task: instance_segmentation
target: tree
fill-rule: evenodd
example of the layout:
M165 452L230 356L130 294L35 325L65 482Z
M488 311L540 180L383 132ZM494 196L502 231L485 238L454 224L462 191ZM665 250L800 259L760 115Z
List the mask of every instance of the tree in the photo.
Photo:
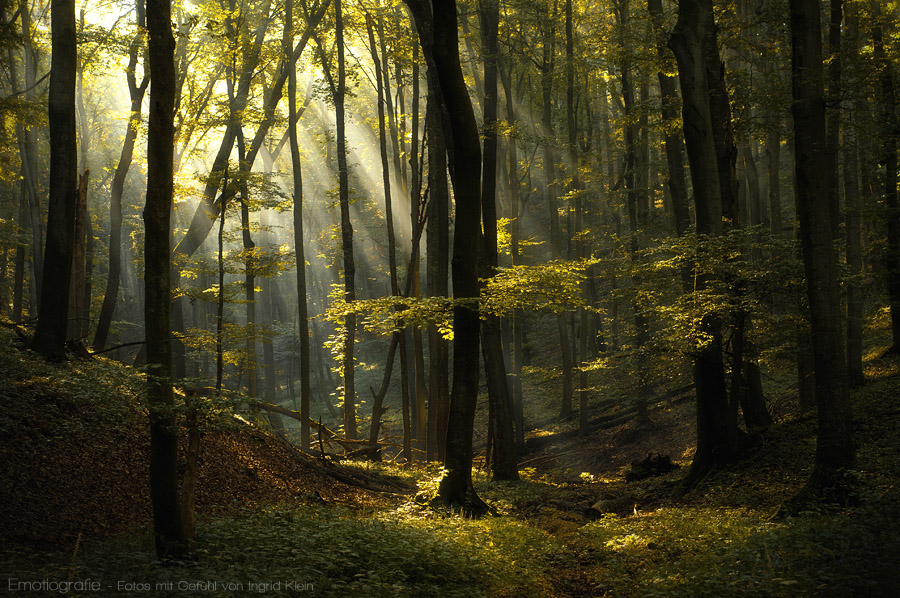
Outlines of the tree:
M71 275L77 189L77 155L75 93L77 53L74 0L53 0L51 7L51 33L52 47L50 84L48 105L50 138L50 178L48 222L37 327L30 347L50 361L64 361L69 305L69 281ZM32 222L32 226L38 226L38 222Z
M301 448L307 450L310 445L309 413L311 392L310 383L310 360L309 321L307 301L306 266L303 226L303 185L299 145L297 136L296 79L296 67L292 63L288 68L288 109L289 113L288 130L290 149L293 192L293 212L294 240L297 274L298 314L300 345L300 383ZM293 46L293 0L285 0L284 53L284 60L291 63L291 50Z
M499 53L498 40L499 2L495 0L482 0L480 13L484 54L484 147L482 174L482 199L483 261L481 278L486 279L492 277L498 265L496 192L497 182L497 120ZM482 321L482 348L489 395L493 454L492 462L493 480L516 480L518 475L512 409L501 341L500 318L493 315L486 315Z
M678 19L668 43L677 60L683 100L682 119L695 199L696 229L700 235L717 236L722 235L723 200L713 119L710 105L709 58L711 51L706 47L710 40L716 40L712 0L687 0L679 4ZM697 398L697 450L690 469L680 486L680 493L689 490L712 469L732 459L736 448L736 429L729 409L722 355L721 324L714 315L706 315L700 324L701 344L693 357L694 376ZM705 276L695 276L695 290L700 291L709 282Z
M430 80L439 98L444 133L448 140L449 167L456 200L456 222L453 241L452 280L456 302L453 309L454 357L445 461L446 472L439 485L439 500L470 515L479 515L487 512L487 506L475 492L472 480L473 432L479 377L478 247L472 240L480 238L481 210L481 150L476 121L459 59L456 3L452 0L406 0L414 17L428 66Z
M818 434L814 469L804 489L782 508L787 512L798 512L812 497L845 504L853 500L852 490L847 483L847 471L855 462L852 420L843 347L836 249L834 245L829 177L821 175L827 170L825 102L820 11L819 0L790 0L793 114L794 118L796 195L812 334L812 345L815 363L816 401L818 412Z
M145 282L145 326L150 412L151 451L150 460L150 488L157 556L162 560L179 560L187 554L189 541L185 533L179 499L177 470L178 430L173 408L174 400L171 382L170 306L171 302L170 274L170 221L174 190L173 165L175 92L174 39L171 29L171 0L147 0L146 9L149 39L148 58L151 80L148 132L147 196L144 212L145 236L144 276Z
M349 198L349 189L345 126L345 79L344 30L342 16L342 0L334 0L336 45L338 74L334 94L337 134L337 151L339 186L339 195L344 284L344 300L350 304L356 299L355 278L356 269L353 248L353 227L350 219ZM356 313L350 312L345 318L342 356L343 384L343 410L344 432L347 437L352 439L356 438L356 429L354 348L356 329Z

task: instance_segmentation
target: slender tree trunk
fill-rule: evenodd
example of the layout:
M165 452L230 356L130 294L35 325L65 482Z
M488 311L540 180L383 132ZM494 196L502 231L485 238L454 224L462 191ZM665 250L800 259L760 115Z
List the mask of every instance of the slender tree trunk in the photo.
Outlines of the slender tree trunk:
M51 7L51 27L52 51L49 93L50 166L48 223L37 327L30 347L51 362L64 360L69 296L69 282L71 274L77 187L77 155L75 103L76 58L77 54L74 0L53 0Z
M227 206L223 204L219 209L218 248L217 256L218 274L216 327L216 391L220 396L223 386L224 364L224 322L225 288L224 238L224 231ZM223 174L222 187L226 187L228 183L227 164Z
M385 126L385 88L387 73L382 68L383 64L378 57L371 18L367 15L367 27L369 38L370 49L375 67L379 125L379 147L382 165L382 174L388 243L389 272L391 292L394 297L400 296L396 258L396 240L393 222L393 206L389 164ZM394 332L391 340L382 387L374 397L372 421L370 429L370 446L376 446L381 417L384 411L382 405L388 386L393 365L394 356L398 345L401 345L401 367L402 405L404 424L404 455L408 460L411 456L410 435L408 416L408 394L405 331Z
M303 223L303 185L299 146L297 134L297 117L296 96L297 90L296 67L291 60L290 52L293 45L293 0L285 0L285 20L284 45L285 59L288 63L288 99L289 121L288 131L291 156L294 240L296 263L299 338L300 344L300 406L301 449L308 450L310 446L310 430L309 426L311 389L310 358L310 336L307 297L306 270Z
M559 194L556 171L556 157L554 149L554 133L552 123L552 101L553 65L555 58L555 31L553 23L556 16L555 12L547 17L547 21L542 25L543 53L541 68L542 112L541 125L544 138L544 169L546 177L547 204L550 223L551 248L553 257L559 260L562 256L563 240L559 225L558 200ZM562 392L560 412L560 418L566 418L572 415L573 385L573 359L571 345L564 315L558 315L557 320L562 370Z
M345 116L344 104L345 92L344 41L343 36L342 0L334 0L336 45L338 70L336 87L334 97L335 101L337 136L337 152L339 183L339 197L341 221L344 285L344 300L350 303L356 300L355 277L355 266L353 244L353 230L350 218L348 169L346 151ZM345 437L355 440L357 433L355 401L354 350L356 327L356 315L352 312L345 317L342 357L343 381L343 420Z
M839 239L841 218L840 205L839 162L841 119L841 77L842 65L841 42L841 29L843 18L843 0L830 0L830 10L827 43L827 51L829 55L826 88L827 105L826 114L826 153L828 161L827 174L830 188L829 207L831 214L832 235L833 239Z
M683 137L675 132L673 127L666 126L664 144L668 170L668 186L671 196L676 235L681 236L687 233L691 225L691 220L688 203L686 176L683 155ZM661 70L658 75L662 109L661 114L663 121L667 123L676 122L679 117L680 98L678 96L676 86L676 77L668 75ZM657 54L661 60L670 61L670 54L665 44L666 34L662 29L662 0L648 0L648 10L652 17L656 31ZM689 289L690 279L689 272L685 270L684 282L686 290Z
M493 276L498 265L496 192L497 180L497 120L499 48L498 44L499 2L495 0L483 0L480 13L484 55L484 150L482 164L482 202L481 207L484 236L484 260L482 278L489 278ZM500 318L488 314L481 324L482 339L482 350L488 390L492 438L492 471L494 480L516 480L518 475L513 419L502 346Z
M26 247L25 243L19 243L16 247L14 262L14 276L13 299L12 322L21 322L23 309L25 286L25 269ZM27 228L28 220L28 212L27 199L23 191L20 201L18 224L19 231L23 231Z
M525 449L522 380L522 352L523 320L521 310L515 310L510 318L509 325L512 330L511 373L517 454L522 455ZM518 265L520 260L519 185L517 143L516 134L514 131L507 140L508 176L510 215L510 249L512 265ZM507 120L511 127L515 128L517 124L514 94L512 83L512 65L504 77L504 71L500 70L504 85L506 104Z
M816 399L818 411L818 436L814 470L804 491L785 508L789 511L799 510L813 496L845 503L852 500L844 473L855 461L852 421L843 348L836 252L832 234L829 177L821 175L828 167L825 133L825 102L819 0L790 0L790 13L792 52L792 84L795 148L796 195L808 295L816 380Z
M110 233L108 247L108 275L106 287L93 343L94 351L101 351L105 349L111 324L117 303L121 272L122 228L122 199L125 181L133 159L133 152L141 120L140 114L144 96L149 80L146 72L139 86L136 79L136 70L142 37L139 32L132 41L129 50L129 60L126 73L131 101L130 114L119 160L111 185L110 196ZM145 18L143 3L137 2L137 24L139 29L144 27Z
M846 283L846 297L847 337L846 346L848 369L848 381L851 386L861 386L864 382L862 359L863 349L862 329L863 317L863 299L860 278L862 274L861 222L860 161L858 123L853 121L861 115L853 111L854 118L845 120L843 132L844 158L842 167L846 213L846 262L850 275ZM846 55L855 57L859 51L859 21L857 13L853 11L846 14L846 42L843 46Z
M27 197L32 241L32 258L31 262L32 284L32 297L39 299L31 301L30 316L35 317L38 312L38 302L42 294L44 262L43 216L38 193L38 182L40 175L38 171L38 153L35 127L22 126L22 134L18 135L22 169L24 195ZM38 96L36 85L36 79L38 56L32 36L31 7L26 0L19 0L19 10L22 26L25 97L29 103L36 103ZM76 60L74 54L70 60Z
M420 154L419 149L419 94L419 86L418 45L414 43L413 54L412 81L412 102L411 143L409 159L410 171L410 200L411 210L410 214L411 230L416 231L421 217L422 204L421 175L419 165ZM412 340L412 359L414 382L413 392L415 413L414 432L416 440L416 447L423 456L427 451L427 433L426 378L422 332L417 326L411 330ZM420 272L420 260L417 251L413 250L408 275L412 283L410 296L416 298L421 297ZM411 242L418 243L419 239L415 238Z
M171 30L171 0L148 0L146 8L149 37L148 61L153 83L149 106L147 195L144 212L145 234L145 324L148 373L151 448L150 463L150 488L157 556L164 561L182 559L187 552L190 539L186 537L179 501L177 466L178 429L172 408L174 402L171 384L171 352L169 318L171 297L170 278L170 218L173 201L174 93L175 89L174 40Z

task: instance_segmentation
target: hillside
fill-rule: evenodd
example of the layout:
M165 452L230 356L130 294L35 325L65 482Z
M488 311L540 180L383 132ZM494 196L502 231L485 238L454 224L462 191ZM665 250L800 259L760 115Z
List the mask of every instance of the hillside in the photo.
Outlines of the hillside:
M360 480L384 480L386 493L339 481L265 431L213 410L203 436L198 494L197 562L162 568L152 557L147 490L147 426L140 399L140 377L134 370L103 359L74 360L56 369L23 350L8 327L0 332L8 349L0 357L0 431L4 439L0 464L0 533L3 569L9 578L40 580L102 580L97 589L70 588L69 595L130 595L152 588L158 595L239 596L251 594L350 596L726 596L894 596L900 588L900 413L900 378L896 361L869 354L866 386L854 392L859 452L859 506L848 510L826 510L783 522L771 519L779 504L804 484L815 447L814 417L783 417L741 464L714 476L682 502L670 498L683 469L640 481L625 482L629 462L650 452L667 454L683 467L690 462L693 408L690 400L661 401L652 411L650 426L638 426L633 420L599 431L587 440L564 436L575 422L546 426L563 438L539 447L533 440L550 433L532 434L533 451L522 460L523 482L491 484L484 473L476 472L477 491L494 507L497 516L470 522L421 505L438 480L435 469L349 464L341 471ZM396 475L418 483L420 495L399 491ZM590 507L604 500L606 515Z

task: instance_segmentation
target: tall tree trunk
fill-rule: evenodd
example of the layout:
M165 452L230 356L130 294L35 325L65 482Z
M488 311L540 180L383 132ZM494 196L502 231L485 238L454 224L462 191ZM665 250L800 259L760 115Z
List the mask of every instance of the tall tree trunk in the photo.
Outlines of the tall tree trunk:
M853 121L860 116L855 110L851 113L855 118L845 120L843 132L844 158L842 167L846 213L846 262L850 275L846 283L846 297L847 337L846 346L848 369L848 381L851 386L861 386L864 382L862 359L863 351L862 326L863 322L863 300L860 279L862 272L861 222L860 161L858 123ZM856 57L859 51L859 19L855 10L846 14L846 42L843 46L845 55Z
M74 236L75 207L77 191L77 155L75 101L76 58L77 54L74 0L53 0L51 7L51 28L52 52L48 110L49 114L50 148L49 210L38 322L31 348L50 361L62 361L65 357L69 292Z
M823 498L827 492L830 500L846 503L852 499L844 472L855 463L851 408L847 389L846 366L844 359L836 252L832 236L829 178L821 175L828 167L825 133L825 102L819 0L790 0L790 14L792 53L792 87L795 145L796 196L808 296L816 379L816 400L818 411L818 436L814 470L806 487L785 509L791 511L800 510L812 497Z
M419 46L413 42L412 93L411 143L409 156L410 174L410 219L414 245L420 240L414 236L421 218L422 200L421 175L419 165L420 154L419 149L419 94L419 75L418 54ZM422 332L417 326L411 330L412 340L413 390L415 418L414 434L416 439L416 447L424 456L427 451L427 433L426 378ZM421 297L420 272L420 261L417 250L413 250L408 275L412 283L410 296L416 298Z
M223 203L219 210L219 223L217 240L218 244L217 249L218 282L217 291L216 334L216 391L220 396L223 386L224 364L224 317L225 295L225 273L224 250L224 233L227 204ZM226 187L228 183L228 172L227 164L223 174L222 187ZM227 201L223 195L223 202Z
M671 195L676 235L683 236L690 229L691 221L688 202L686 176L683 157L683 137L675 132L673 127L666 126L664 142L668 171L668 187ZM661 115L665 124L678 121L680 100L676 87L676 77L670 76L660 69L658 76L662 108ZM670 54L665 44L666 34L662 28L662 0L648 0L648 11L653 19L656 36L657 54L661 60L670 61ZM689 272L685 270L684 284L686 290L689 290L690 280Z
M169 319L171 297L170 278L170 218L173 202L174 174L173 169L175 82L174 55L174 40L171 30L171 0L147 0L147 20L149 36L148 61L153 84L150 94L148 137L148 164L146 205L144 211L145 235L145 325L148 374L151 452L150 457L150 488L157 556L163 561L179 560L187 554L190 539L186 537L179 501L177 466L178 430L172 407L174 402L171 384L171 353Z
M89 217L87 202L90 172L88 169L78 177L78 184L76 194L74 235L72 257L72 274L70 284L69 318L67 340L75 342L82 338L82 320L84 309L83 303L85 286L85 252L86 222Z
M441 110L434 87L429 84L426 112L426 124L429 143L428 153L429 167L428 174L431 199L428 206L427 263L427 294L433 297L447 297L449 290L448 284L449 248L449 193L447 177L447 150L441 122ZM449 343L441 334L435 325L430 325L428 332L430 358L429 429L427 458L442 461L445 455L450 388L449 383Z
M579 172L578 137L576 123L575 88L574 26L572 0L565 1L566 58L566 118L568 137L568 166L571 173L569 193L574 198L574 235L579 236L584 232L584 199ZM585 437L588 433L588 404L587 375L583 365L587 362L587 354L589 327L587 311L583 307L578 310L579 366L579 435ZM573 241L576 259L583 259L587 257L587 253L584 240L580 239ZM586 288L584 292L586 301L591 302ZM586 282L585 287L589 286L591 282Z
M432 84L441 99L444 133L450 141L448 145L450 169L456 200L456 213L453 250L452 273L454 294L458 302L453 309L454 348L453 378L448 425L445 464L446 472L439 485L439 498L444 503L472 515L483 514L488 508L475 492L472 480L473 430L478 388L479 369L478 365L479 341L477 242L480 238L481 202L481 153L477 125L459 59L456 3L445 0L431 3L426 0L406 0L414 15L428 65Z
M625 165L623 180L625 188L630 240L629 244L630 260L636 265L639 259L639 239L640 225L646 217L646 209L640 206L646 203L646 193L640 189L646 186L646 166L638 156L638 125L635 121L635 102L631 58L625 55L619 67L621 76L622 98L625 121ZM639 385L636 401L639 423L644 424L650 423L647 413L647 402L650 393L646 361L640 358L637 365ZM648 340L649 328L647 318L637 300L636 279L632 299L632 308L635 334L634 341L638 351L642 351ZM619 0L616 6L616 16L619 27L619 45L625 49L630 27L629 0ZM645 173L641 176L636 176L639 170ZM643 116L639 115L637 121L642 120Z
M289 120L288 131L291 157L294 240L296 263L298 319L300 350L300 409L301 449L308 450L310 446L310 399L311 395L310 366L310 336L307 297L306 270L303 223L303 185L299 146L297 134L297 118L296 95L297 91L296 66L291 60L291 49L293 45L293 0L285 0L285 19L284 44L285 60L288 64L288 100Z
M522 343L524 318L523 320L521 310L515 310L510 318L509 325L512 330L511 370L514 418L517 453L521 456L525 451L522 379L522 368L523 348ZM514 132L508 136L507 144L509 204L510 208L510 249L512 265L519 265L520 258L519 185L517 144L516 133ZM517 125L514 94L512 82L512 65L508 71L500 70L505 90L507 121L514 130Z
M385 88L387 76L377 52L371 17L367 14L367 27L369 38L370 49L375 67L379 125L379 145L382 167L382 181L384 192L385 213L388 243L388 253L391 293L395 298L400 296L396 258L396 240L393 221L393 210L392 191L390 181L390 165L388 157L385 124ZM370 432L370 446L375 447L377 443L381 417L384 411L382 404L389 384L396 348L401 344L401 377L404 424L404 455L408 460L411 450L409 443L409 424L407 420L408 399L407 368L405 352L405 331L399 331L392 335L381 389L375 394Z
M543 53L541 65L542 114L541 121L542 133L544 137L544 170L546 177L546 189L551 241L551 249L554 259L560 259L562 255L563 240L559 224L558 202L559 194L556 171L556 157L554 149L554 135L552 119L552 102L553 68L555 57L555 30L554 21L557 15L554 7L553 14L546 14L547 18L542 25ZM562 370L562 391L560 417L565 418L571 416L573 409L573 357L565 315L558 315L557 320Z
M31 262L32 284L32 298L40 298L42 294L44 259L43 216L38 194L38 182L40 175L38 171L38 154L35 127L22 125L22 133L18 135L22 169L23 191L28 201L28 209L32 239L32 258ZM26 0L19 0L19 10L22 26L24 79L26 100L32 104L38 102L38 91L36 87L36 79L38 56L32 35L31 8ZM38 301L32 300L30 310L31 316L35 317L38 312ZM75 61L75 55L70 58Z
M336 87L334 96L336 115L337 139L337 151L342 242L344 285L344 300L349 303L356 300L355 277L355 267L353 247L353 230L350 218L348 169L346 151L345 116L344 102L345 94L345 70L342 7L343 0L334 0L336 45L338 70ZM354 350L356 327L356 315L352 312L345 317L342 356L343 382L343 420L345 437L355 440L357 433L355 401Z
M484 150L482 162L482 228L484 232L484 260L482 278L490 278L495 274L498 264L496 190L497 184L497 118L499 50L498 42L499 0L482 0L480 14L484 55ZM494 480L518 480L518 475L513 418L502 346L501 328L499 316L487 315L481 322L482 348L489 398L490 420L492 424L492 476Z
M831 214L832 237L839 240L841 219L840 204L839 161L841 118L841 76L842 66L841 43L841 29L843 18L843 0L830 0L830 10L827 40L828 63L826 89L827 104L826 113L826 152L828 163L826 174L829 178L829 186L830 190L829 207Z
M712 0L684 0L679 5L677 23L668 44L677 59L682 92L684 133L694 191L697 233L702 235L717 236L722 234L723 205L716 145L710 103L710 87L707 80L707 44L714 31ZM680 494L690 490L713 468L731 459L735 451L736 429L730 416L721 346L721 323L713 316L705 316L701 322L700 331L706 339L704 346L693 357L697 400L697 449L691 468L679 487ZM705 276L695 276L695 290L700 291L709 283Z

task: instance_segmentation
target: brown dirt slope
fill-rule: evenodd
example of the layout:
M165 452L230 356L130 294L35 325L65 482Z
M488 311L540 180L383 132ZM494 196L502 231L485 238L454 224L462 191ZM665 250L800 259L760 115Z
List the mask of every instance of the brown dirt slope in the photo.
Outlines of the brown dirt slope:
M0 356L0 545L70 550L79 538L100 537L139 527L146 529L151 517L148 483L149 451L149 424L140 403L140 381L135 371L104 360L74 360L61 367L47 365L22 348L7 328L1 331L0 343L8 348ZM316 501L335 502L352 505L376 505L383 501L376 493L335 480L301 459L276 438L235 419L229 424L208 428L202 437L196 504L198 517L245 505Z

